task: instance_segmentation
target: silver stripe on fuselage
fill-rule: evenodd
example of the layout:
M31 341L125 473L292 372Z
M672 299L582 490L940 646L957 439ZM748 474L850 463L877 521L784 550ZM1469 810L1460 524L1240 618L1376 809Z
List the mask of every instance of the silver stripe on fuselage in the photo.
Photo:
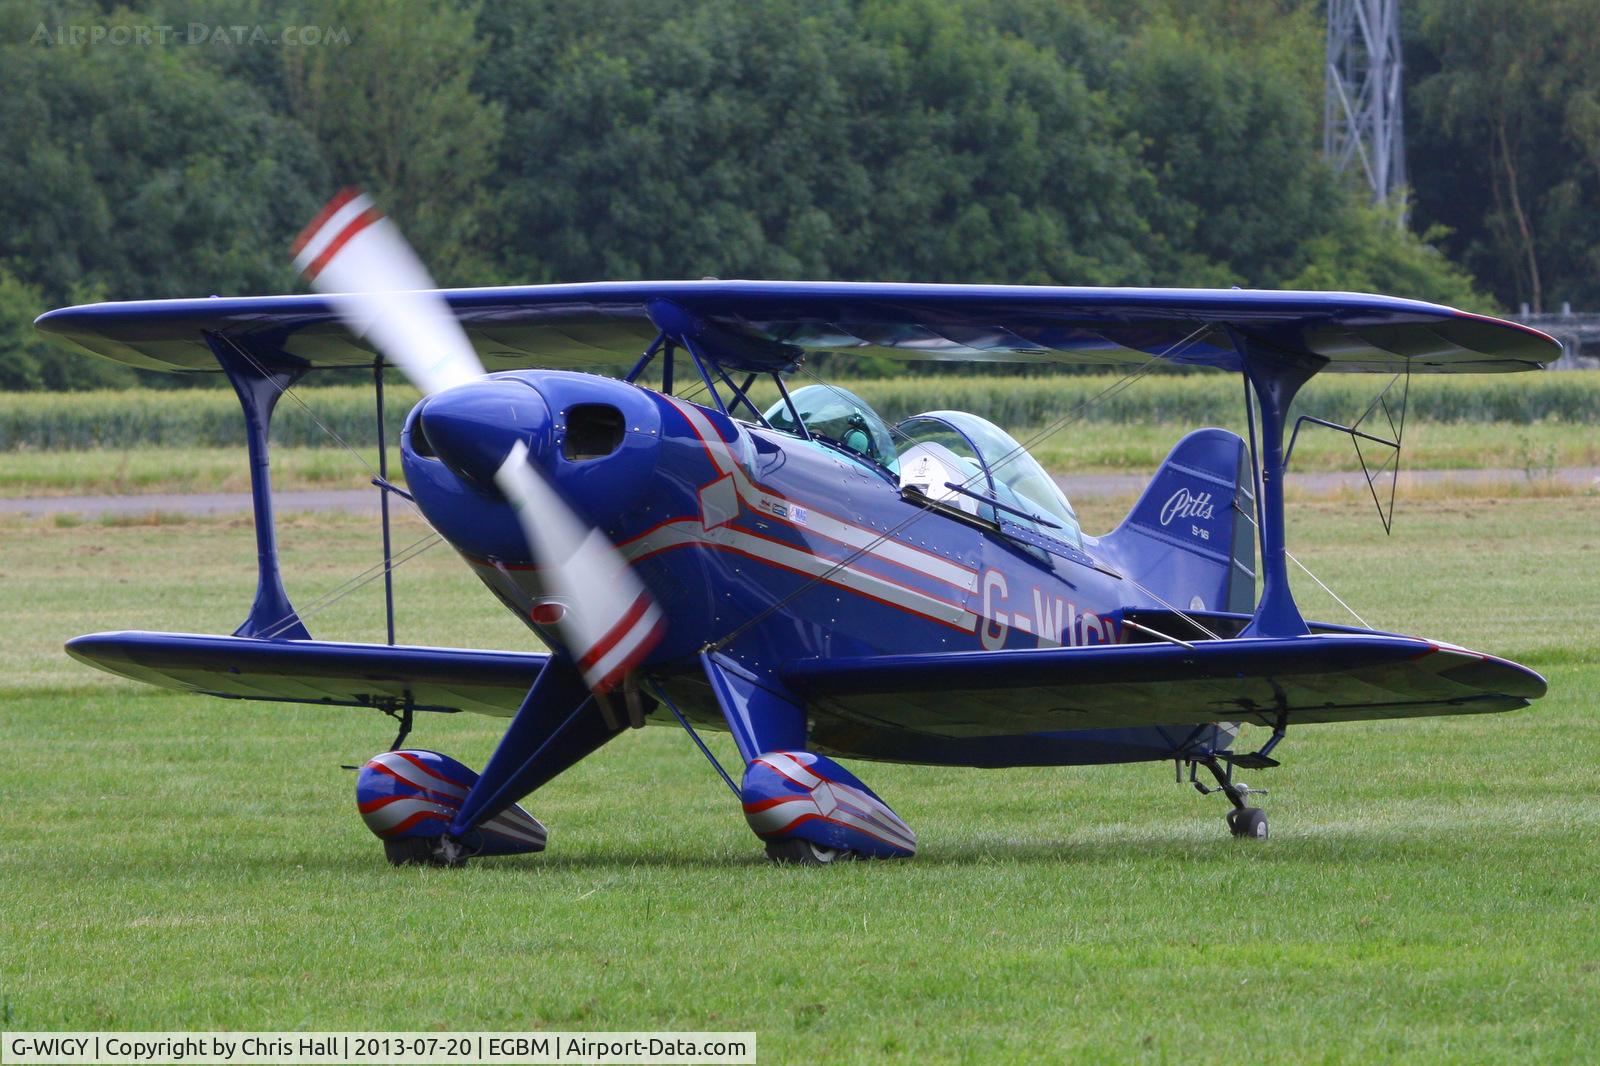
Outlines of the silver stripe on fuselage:
M631 562L668 549L687 546L698 546L734 550L868 596L967 632L976 632L978 617L964 607L895 583L869 572L816 555L807 550L767 539L727 526L705 531L696 518L664 525L620 547L620 551Z

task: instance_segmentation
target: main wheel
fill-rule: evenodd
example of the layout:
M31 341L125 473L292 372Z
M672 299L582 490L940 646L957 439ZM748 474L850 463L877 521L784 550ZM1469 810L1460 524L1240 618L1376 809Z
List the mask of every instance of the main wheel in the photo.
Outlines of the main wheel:
M780 841L767 842L765 851L769 859L780 864L819 865L848 860L849 852L817 845L807 840L794 838Z
M1234 837L1263 840L1268 838L1268 823L1266 813L1258 808L1247 807L1229 812L1227 819L1230 831Z
M468 851L456 838L446 837L413 837L384 841L385 854L389 863L394 866L423 865L438 867L454 867L464 865L477 851Z
M391 840L384 840L383 844L386 857L390 865L396 866L419 865L436 865L433 853L433 843L429 838L410 837Z

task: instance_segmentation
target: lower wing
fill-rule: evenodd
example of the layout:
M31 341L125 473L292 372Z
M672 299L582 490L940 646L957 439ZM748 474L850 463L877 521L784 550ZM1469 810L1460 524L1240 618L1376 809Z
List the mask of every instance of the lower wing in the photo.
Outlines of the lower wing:
M1137 644L792 661L783 670L784 680L818 709L864 722L950 737L975 737L1220 721L1319 723L1514 710L1545 694L1547 684L1539 674L1518 664L1449 645L1396 635L1343 633L1280 639L1226 639L1180 644Z
M232 698L395 709L409 702L416 711L465 711L508 717L515 712L549 655L534 653L313 641L269 641L232 636L130 631L87 635L69 641L65 650L76 659L112 673L165 688Z

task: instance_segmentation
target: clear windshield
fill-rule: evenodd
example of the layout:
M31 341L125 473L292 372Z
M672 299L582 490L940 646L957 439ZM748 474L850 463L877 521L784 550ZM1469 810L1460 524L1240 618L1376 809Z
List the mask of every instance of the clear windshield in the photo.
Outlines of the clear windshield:
M808 432L858 455L894 473L898 472L897 454L889 426L866 402L847 390L830 385L814 384L792 391L790 397ZM788 405L781 399L763 415L773 428L797 434L798 428Z
M917 417L902 422L896 428L900 446L900 482L903 490L914 490L922 495L991 521L995 518L993 506L981 502L981 498L993 495L991 485L976 451L960 432L941 420Z
M995 499L1008 507L1039 519L1035 524L1040 532L1075 546L1081 546L1081 530L1074 511L1062 490L1038 462L1008 433L983 418L962 412L938 411L908 419L901 427L919 439L934 439L950 443L945 436L930 436L926 427L940 423L953 428L978 453L992 485L976 483L969 488L987 493L992 491ZM1028 524L1027 519L1015 513L1006 513L1006 520Z

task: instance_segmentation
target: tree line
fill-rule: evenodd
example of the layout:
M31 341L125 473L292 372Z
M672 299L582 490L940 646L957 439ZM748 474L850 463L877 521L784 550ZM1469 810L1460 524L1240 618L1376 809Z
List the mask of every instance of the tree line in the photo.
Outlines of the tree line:
M1563 301L1597 307L1600 0L1418 0L1406 8L1412 214L1406 227L1320 160L1323 7L1312 0L508 0L468 6L453 0L154 0L131 7L87 0L0 5L0 388L79 387L133 381L133 372L59 351L35 337L30 320L44 308L88 300L294 291L287 243L339 185L362 185L397 219L445 286L662 276L1336 288L1390 292L1483 310ZM128 29L88 40L74 26Z

